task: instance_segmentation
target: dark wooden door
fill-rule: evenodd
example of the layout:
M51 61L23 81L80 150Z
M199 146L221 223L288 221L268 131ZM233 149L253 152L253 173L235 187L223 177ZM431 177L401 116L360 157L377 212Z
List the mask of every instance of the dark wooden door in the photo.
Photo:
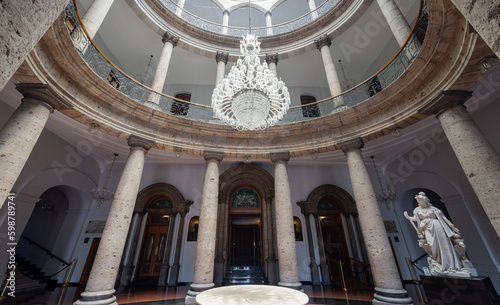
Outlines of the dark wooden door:
M163 263L164 256L167 239L168 228L168 223L157 223L155 220L155 216L153 216L150 222L145 236L144 245L142 251L141 267L139 273L139 277L158 277L160 274L160 270Z
M232 225L232 266L259 266L260 264L259 260L260 246L259 248L260 240L260 236L259 229L258 225Z

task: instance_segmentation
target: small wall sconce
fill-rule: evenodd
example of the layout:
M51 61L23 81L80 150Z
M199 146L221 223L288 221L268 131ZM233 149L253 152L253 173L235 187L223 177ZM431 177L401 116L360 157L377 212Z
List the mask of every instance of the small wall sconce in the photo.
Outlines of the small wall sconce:
M245 157L244 155L244 163L246 164L250 164L252 161L252 157L250 155L246 155Z

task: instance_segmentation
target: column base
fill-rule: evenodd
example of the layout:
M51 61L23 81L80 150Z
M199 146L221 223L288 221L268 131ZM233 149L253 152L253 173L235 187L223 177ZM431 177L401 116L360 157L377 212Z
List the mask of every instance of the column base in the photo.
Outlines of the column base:
M144 101L144 105L145 105L155 110L161 111L161 109L159 105L154 102L150 101L146 101L145 103Z
M290 288L298 290L302 290L302 286L301 282L291 283L282 282L278 282L278 285L284 287Z
M413 301L408 295L406 290L402 289L387 289L375 287L374 299L371 303L375 305L404 304L409 305L413 305Z
M95 292L84 292L80 295L80 299L75 302L74 305L119 305L116 301L116 297L113 295L115 291L116 290L112 289L111 290Z
M197 304L195 299L198 294L204 291L212 288L215 286L214 283L202 284L198 284L194 283L190 285L190 289L188 290L187 295L185 299L185 304L188 305L192 305Z

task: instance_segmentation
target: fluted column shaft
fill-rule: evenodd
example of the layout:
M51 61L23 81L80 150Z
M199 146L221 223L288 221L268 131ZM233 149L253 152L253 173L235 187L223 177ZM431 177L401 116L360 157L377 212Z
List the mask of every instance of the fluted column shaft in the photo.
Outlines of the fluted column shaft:
M74 304L116 304L114 293L114 286L127 236L138 192L144 165L146 153L151 148L154 143L131 135L128 142L130 147L130 151L115 194L101 239L92 268L85 291L81 294L81 298Z
M223 19L222 26L223 24L222 34L223 34L227 35L228 33L229 16L229 12L228 10L224 10L223 13Z
M193 281L186 297L186 304L194 304L196 295L202 291L213 287L214 260L216 248L217 215L219 188L219 164L223 157L223 153L219 152L211 152L205 151L204 156L207 163L203 188L202 198L199 222L199 227L196 251Z
M51 113L57 108L61 107L56 97L47 85L39 84L18 84L16 89L24 95L22 102L2 128L0 132L0 207L2 206L20 174L43 130Z
M158 286L167 286L168 273L170 268L170 261L172 246L173 235L175 227L176 219L178 212L173 212L169 218L169 225L167 237L166 246L164 250L163 263L160 269L160 274L158 282Z
M441 124L445 134L466 176L481 204L492 224L498 236L500 237L500 205L498 204L500 196L500 158L498 154L481 131L468 112L463 104L466 100L472 96L472 92L464 91L446 91L431 103L428 109L424 109L422 113L435 113Z
M367 243L370 262L376 284L374 304L412 304L411 298L407 297L406 289L404 290L394 257L389 242L381 213L365 163L362 156L361 149L363 146L361 139L357 139L339 144L346 156L353 190L364 236ZM388 299L393 299L395 302L384 302Z
M91 39L93 39L105 18L110 8L114 1L115 0L94 0L82 19L82 21L88 34Z
M404 16L397 5L394 0L376 0L385 18L389 25L392 32L398 43L400 47L403 47L407 39L411 32L411 28L408 23Z
M177 280L180 267L180 259L182 240L184 228L185 218L186 214L187 213L184 212L180 213L180 220L178 234L176 242L176 245L174 258L174 262L171 268L171 273L168 281L168 285L171 286L176 286L177 284Z
M302 288L299 279L294 226L293 221L293 215L289 180L287 170L287 164L290 155L287 151L286 153L271 153L271 159L274 164L275 176L275 204L277 240L279 265L279 285L297 289Z
M308 238L308 245L310 260L311 280L313 285L321 285L320 281L318 269L318 265L316 263L314 249L312 234L311 230L310 215L312 214L304 214L306 222L306 230Z

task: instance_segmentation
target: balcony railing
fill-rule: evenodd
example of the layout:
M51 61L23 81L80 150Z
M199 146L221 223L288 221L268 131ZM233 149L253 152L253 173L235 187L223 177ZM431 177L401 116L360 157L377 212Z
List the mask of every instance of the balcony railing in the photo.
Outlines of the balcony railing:
M88 36L80 17L76 2L70 1L65 12L65 22L74 45L90 68L101 78L107 82L114 88L139 103L144 104L152 99L158 101L161 111L173 115L180 115L186 118L199 121L208 122L212 120L212 107L180 99L161 93L157 92L133 79L116 66L102 53ZM374 75L358 85L336 96L305 105L291 107L280 124L284 124L309 120L317 118L316 116L304 116L304 112L308 114L314 105L318 106L316 113L320 116L328 115L362 103L385 89L402 75L410 66L418 54L425 39L429 17L427 0L422 0L418 17L406 42L393 59ZM344 106L335 108L339 104Z
M274 25L267 27L252 27L252 34L262 37L286 33L295 30L304 26L331 10L341 1L339 0L326 0L314 10L292 20L279 24ZM223 34L231 36L241 37L249 32L247 27L237 27L227 26L206 20L191 13L178 6L176 3L171 0L160 0L161 3L174 14L179 12L182 19L196 27L218 34Z

